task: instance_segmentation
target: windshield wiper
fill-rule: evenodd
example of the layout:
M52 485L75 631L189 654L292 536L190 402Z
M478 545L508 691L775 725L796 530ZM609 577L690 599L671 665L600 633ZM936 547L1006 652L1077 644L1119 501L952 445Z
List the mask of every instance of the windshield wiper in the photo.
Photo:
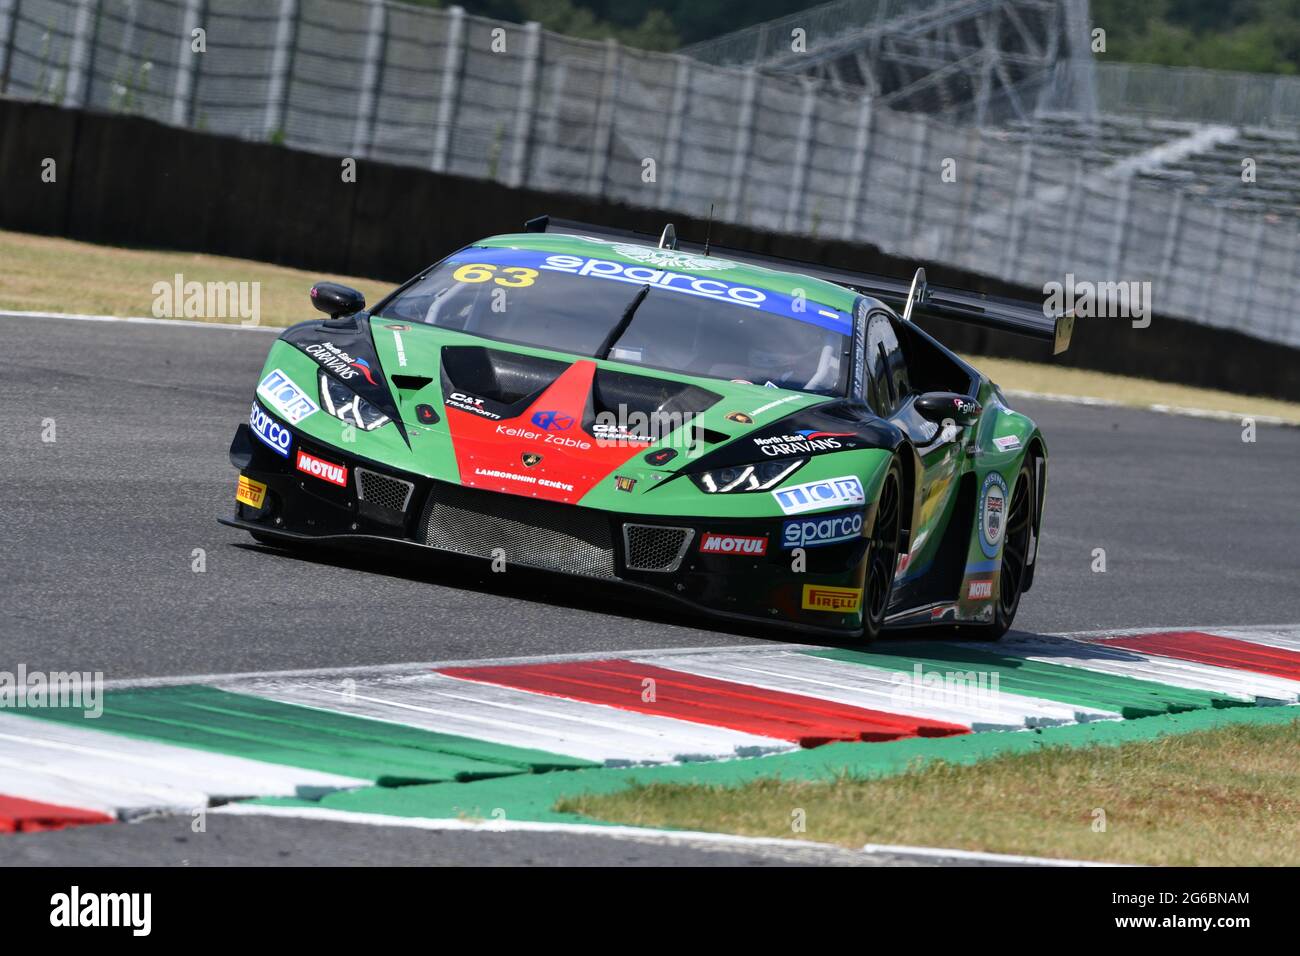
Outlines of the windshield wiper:
M594 353L594 358L607 359L618 339L625 333L633 318L636 311L650 291L650 285L646 284L639 289L636 295L626 308L617 324L608 334Z

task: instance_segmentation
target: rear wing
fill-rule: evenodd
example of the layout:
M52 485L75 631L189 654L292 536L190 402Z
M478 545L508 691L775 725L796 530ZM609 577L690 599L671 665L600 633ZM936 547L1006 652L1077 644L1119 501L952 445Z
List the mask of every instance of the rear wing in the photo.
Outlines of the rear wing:
M651 235L544 216L526 222L525 231L570 234L609 240L647 242L664 248L706 255L714 253L737 262L806 275L841 285L890 305L907 321L918 315L962 322L1052 342L1054 354L1060 354L1069 347L1074 325L1074 315L1071 310L1050 316L1041 305L931 285L926 282L924 269L918 269L911 280L848 271L797 260L783 258L730 248L678 241L674 227L669 223L658 239Z

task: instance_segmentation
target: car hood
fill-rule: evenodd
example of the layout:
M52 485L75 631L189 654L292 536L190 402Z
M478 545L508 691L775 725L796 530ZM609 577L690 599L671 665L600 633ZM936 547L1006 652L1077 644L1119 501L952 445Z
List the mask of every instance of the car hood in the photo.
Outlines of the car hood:
M398 428L348 436L350 452L401 469L486 490L567 503L628 510L673 510L671 489L685 473L772 459L897 446L897 431L858 404L795 391L691 376L494 341L449 330L363 315L347 319L303 323L281 338L319 368L300 365L297 379L325 370L392 418ZM304 422L334 444L337 423L322 413Z

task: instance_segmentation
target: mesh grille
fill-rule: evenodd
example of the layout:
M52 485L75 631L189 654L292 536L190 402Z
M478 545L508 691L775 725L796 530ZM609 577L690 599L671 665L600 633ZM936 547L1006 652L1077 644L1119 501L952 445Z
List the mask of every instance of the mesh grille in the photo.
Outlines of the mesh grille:
M615 577L614 552L609 520L604 514L577 507L535 501L506 494L435 484L424 513L421 531L425 544L441 549L491 559L495 548L503 548L507 562L575 574L611 578Z
M360 499L374 506L396 512L404 512L413 489L412 483L357 467L355 471L358 484L358 493Z
M628 524L624 526L626 550L626 564L629 570L668 572L676 570L680 563L694 532L689 528Z

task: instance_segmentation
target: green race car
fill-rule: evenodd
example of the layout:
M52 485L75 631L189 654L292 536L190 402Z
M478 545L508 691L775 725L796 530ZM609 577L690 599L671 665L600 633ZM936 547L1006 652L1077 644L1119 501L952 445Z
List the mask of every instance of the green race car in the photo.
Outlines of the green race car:
M844 638L874 639L885 627L947 623L996 639L1009 627L1034 574L1047 465L1046 444L1034 422L1009 408L998 387L915 325L913 314L932 314L1048 338L1060 352L1069 342L1072 317L1047 317L1036 307L926 287L923 271L909 283L678 243L670 225L659 240L541 218L520 234L494 236L462 249L416 276L367 311L359 292L326 282L312 288L313 302L331 317L292 326L271 347L246 424L239 425L229 454L239 474L235 517L222 520L265 543L288 546L306 542L442 552L631 586L721 618L767 622Z

